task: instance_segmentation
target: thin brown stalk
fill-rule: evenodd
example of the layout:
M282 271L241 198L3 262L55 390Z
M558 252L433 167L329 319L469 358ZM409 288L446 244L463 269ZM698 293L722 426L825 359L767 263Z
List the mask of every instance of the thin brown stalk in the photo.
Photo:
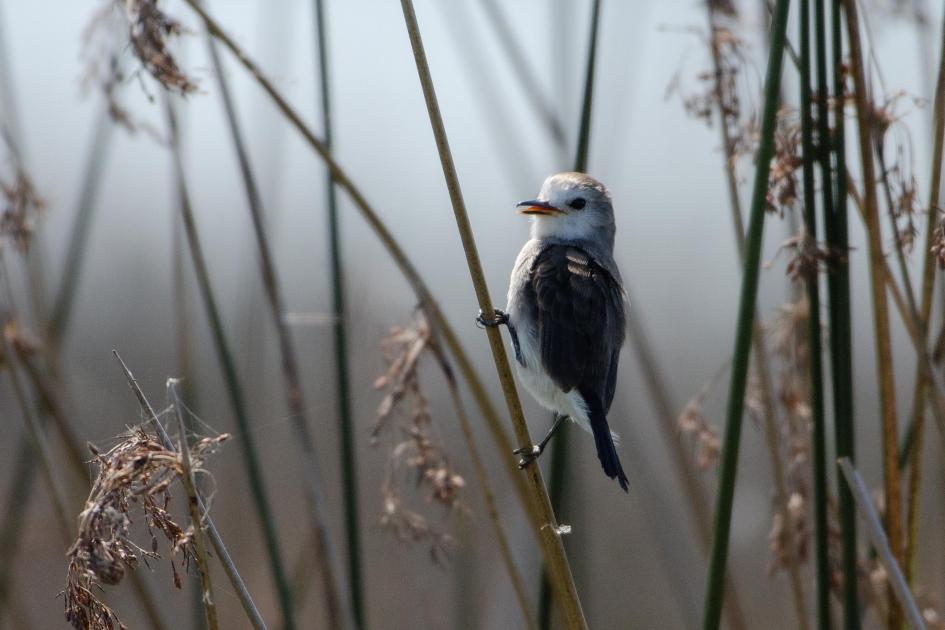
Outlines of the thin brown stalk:
M943 151L945 147L945 20L943 20L939 64L933 107L933 148L931 164L929 203L927 211L926 233L922 274L921 301L918 325L927 335L930 322L935 274L935 257L932 253L935 229L941 214L939 203L942 173ZM911 583L914 573L918 534L918 515L921 462L925 415L924 410L925 396L930 380L921 369L926 359L919 356L913 400L913 443L910 455L910 471L908 483L907 530L904 568L907 580Z
M273 259L258 187L238 121L232 96L213 37L208 30L206 41L214 72L219 85L227 122L240 170L253 227L264 290L273 324L276 330L288 409L291 415L298 443L302 451L305 474L305 483L311 514L311 526L316 535L316 561L319 565L325 594L326 611L330 628L341 627L343 614L335 573L332 566L333 554L321 489L323 485L318 465L312 426L304 400L298 362L290 332L286 322L283 294Z
M433 343L432 347L439 361L461 429L480 486L481 486L488 516L499 544L500 554L513 588L526 628L533 630L538 630L530 607L528 595L523 580L512 555L511 547L499 514L494 493L491 487L486 469L474 438L471 425L461 398L458 386L447 358L440 350L438 344Z
M440 335L453 357L483 416L498 450L508 453L514 448L484 385L454 330L446 319L429 289L416 268L364 195L337 162L323 142L316 136L255 63L225 32L216 20L200 7L196 0L184 0L197 13L213 36L229 50L272 100L281 113L325 163L336 184L349 195L354 204L389 254L417 297L420 306ZM542 526L541 517L530 498L526 483L511 458L503 458L503 462L535 531Z
M222 539L201 498L197 496L199 512L204 515L203 521L205 525L207 535L222 566L229 579L230 583L246 613L249 620L255 630L266 630L266 626ZM131 390L135 394L142 412L153 427L164 447L171 451L174 447L170 438L157 416L152 406L141 389L136 379L117 351L113 350L112 353L120 365Z
M401 0L403 14L438 151L452 206L481 312L492 313L494 309L485 279L452 157L422 42L412 0ZM546 569L550 577L567 628L586 628L586 622L539 466L533 461L525 469L532 500L540 512L543 525L538 532L540 542L545 552ZM518 443L525 446L532 444L503 341L496 327L487 327L487 334L495 364Z
M780 440L780 433L774 401L764 329L756 307L753 330L754 373L758 381L762 405L765 441L775 486L775 508L784 526L790 528L792 521L789 517L787 505L788 497ZM740 263L744 265L745 247L745 232L736 171L734 137L724 107L723 67L720 50L716 42L716 19L714 5L709 1L707 8L710 32L709 41L714 73L714 87L723 153L728 194L736 244ZM804 630L808 627L806 605L798 558L792 555L788 570L791 592L799 629Z
M178 381L174 379L169 379L168 388L173 404L178 425L179 437L179 449L182 471L181 480L188 497L188 507L194 533L193 537L196 554L196 561L202 589L202 603L208 630L218 630L218 622L215 604L213 598L211 581L208 564L204 530L192 466L182 405L179 399L177 388Z
M864 185L865 217L868 235L871 285L872 289L874 322L876 337L876 356L881 417L885 504L885 524L893 557L902 565L902 512L900 482L898 463L898 434L889 319L885 286L885 267L875 183L876 179L870 135L870 105L863 65L863 54L860 41L858 13L855 0L844 0L844 4L851 60L850 67L853 78L858 122L859 145ZM888 621L890 629L901 626L901 610L895 599L890 595Z

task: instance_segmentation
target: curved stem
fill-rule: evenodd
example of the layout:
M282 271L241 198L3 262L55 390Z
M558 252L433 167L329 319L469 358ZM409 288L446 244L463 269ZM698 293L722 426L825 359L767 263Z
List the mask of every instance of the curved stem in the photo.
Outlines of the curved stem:
M480 309L486 314L494 311L449 147L444 125L441 117L414 10L412 0L401 0L401 5L442 167L454 213ZM537 533L545 555L547 569L551 576L557 599L568 628L587 628L584 616L539 466L533 461L525 469L532 501L538 508L542 523ZM489 326L487 333L495 364L518 443L522 445L533 445L528 429L504 345L499 330Z

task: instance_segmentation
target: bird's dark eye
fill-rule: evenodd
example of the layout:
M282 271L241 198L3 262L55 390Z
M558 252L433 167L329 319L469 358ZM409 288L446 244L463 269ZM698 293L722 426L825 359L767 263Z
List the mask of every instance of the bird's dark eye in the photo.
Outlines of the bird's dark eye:
M568 206L574 209L579 210L584 208L586 204L586 200L582 197L577 197L569 202Z

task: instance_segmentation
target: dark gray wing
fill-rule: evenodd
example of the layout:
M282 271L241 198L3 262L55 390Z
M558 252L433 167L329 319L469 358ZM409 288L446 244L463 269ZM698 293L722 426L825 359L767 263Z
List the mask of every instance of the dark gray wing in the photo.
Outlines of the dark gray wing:
M624 340L625 320L623 293L618 281L581 248L567 245L549 245L537 255L531 268L530 285L537 307L538 337L542 364L556 384L565 392L576 388L582 392L593 392L607 413L614 395L619 352Z

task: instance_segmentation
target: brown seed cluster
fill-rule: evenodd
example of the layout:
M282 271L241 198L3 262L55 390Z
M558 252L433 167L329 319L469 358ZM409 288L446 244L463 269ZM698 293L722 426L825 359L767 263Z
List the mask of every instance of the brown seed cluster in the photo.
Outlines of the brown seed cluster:
M170 37L179 36L185 32L181 24L158 8L158 0L124 0L125 11L130 23L130 41L135 54L152 77L168 90L186 94L196 90L196 81L182 72L176 60L169 50L167 41Z
M700 469L704 471L717 466L721 452L721 444L716 427L708 422L703 413L703 406L710 390L710 383L704 386L686 405L677 419L677 427L681 434L690 436L692 440L696 461Z
M183 473L180 455L175 451L165 449L156 437L139 427L132 430L112 449L103 454L90 445L99 472L83 510L78 516L78 537L68 551L67 587L64 592L66 618L75 628L97 630L124 628L115 611L102 602L95 593L103 584L116 585L123 579L128 569L134 570L140 561L159 558L157 531L170 542L171 564L175 586L181 589L181 577L174 559L181 553L181 563L186 571L194 557L193 528L179 525L170 512L171 486ZM201 470L205 458L230 436L223 434L217 437L200 439L191 446L191 457L195 471ZM133 511L143 513L146 528L151 535L149 549L142 548L132 540Z
M0 209L0 234L11 242L16 249L24 253L28 251L35 230L45 205L43 200L38 194L30 178L18 165L11 179L7 181L0 180L0 195L2 195L2 209Z
M439 504L449 514L463 507L459 499L466 482L454 469L442 444L436 437L429 401L421 385L418 370L422 356L430 354L437 358L432 332L426 320L419 315L408 327L394 327L381 343L382 353L388 365L387 371L375 381L375 388L387 391L378 409L376 424L372 432L372 441L376 446L382 433L392 435L395 442L389 454L385 478L382 488L384 503L380 521L382 526L391 531L402 541L428 543L432 559L440 564L447 556L453 540L448 534L431 525L427 518L406 505L397 482L400 472L405 471L414 478L415 486L425 490L428 502Z

